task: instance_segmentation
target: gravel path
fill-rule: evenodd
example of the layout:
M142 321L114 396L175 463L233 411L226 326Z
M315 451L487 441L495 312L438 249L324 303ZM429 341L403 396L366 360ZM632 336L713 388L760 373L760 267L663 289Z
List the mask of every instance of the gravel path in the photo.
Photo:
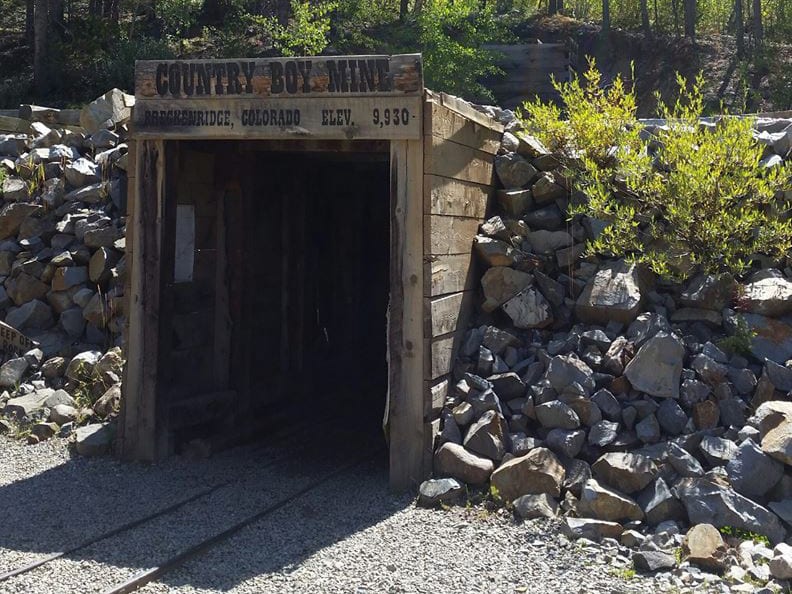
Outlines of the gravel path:
M515 523L508 514L456 508L446 513L415 508L410 497L389 495L384 465L368 462L333 479L249 527L225 543L142 589L150 594L167 592L302 593L347 592L358 594L472 592L644 592L664 589L662 580L646 578L624 579L629 561L617 551L567 541L553 522ZM293 492L333 467L334 460L308 461L267 469L265 463L284 451L249 448L231 451L208 460L188 461L175 458L159 465L120 464L109 458L94 460L72 458L64 442L55 440L31 447L0 437L0 573L46 555L171 504L223 480L242 478L234 488L224 488L172 515L63 559L0 584L0 592L33 594L100 592L161 561L168 555Z

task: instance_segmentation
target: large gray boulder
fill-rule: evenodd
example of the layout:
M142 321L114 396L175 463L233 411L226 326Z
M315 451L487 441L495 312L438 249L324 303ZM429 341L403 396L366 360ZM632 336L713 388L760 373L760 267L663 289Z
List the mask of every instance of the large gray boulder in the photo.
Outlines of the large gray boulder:
M113 427L109 424L102 423L98 424L91 424L83 427L77 428L75 442L77 453L83 456L100 456L108 453L112 444L114 437L114 432Z
M109 91L84 107L80 114L80 124L89 134L93 134L101 129L113 127L127 122L131 116L131 110L135 102L134 95L129 95L116 88Z
M719 275L700 275L692 279L685 287L680 295L679 301L682 305L687 307L711 309L719 312L729 304L735 293L736 284L731 276L727 274Z
M17 388L29 366L28 360L24 357L16 357L8 360L0 366L0 388Z
M726 469L734 490L747 497L755 498L763 496L775 486L784 474L784 467L782 463L765 454L757 444L752 439L746 439L740 444L736 454L726 463Z
M547 369L546 378L557 392L561 393L569 386L574 383L579 384L589 395L595 387L595 382L593 378L593 371L587 364L577 357L571 354L569 355L558 355L552 358L549 363Z
M584 484L578 506L578 512L582 515L608 521L635 521L643 519L644 513L634 500L606 486L602 485L594 479L591 479Z
M651 525L656 525L669 520L676 521L685 519L685 514L681 504L673 494L666 483L662 478L658 478L642 491L636 500L646 516L646 521Z
M770 276L744 285L739 299L750 312L771 317L780 317L792 312L792 282L780 276Z
M509 153L495 157L495 167L496 173L504 188L509 189L522 188L528 184L536 177L538 170L519 154L515 153Z
M680 339L674 335L661 332L648 340L639 350L633 359L627 364L624 373L634 388L656 397L671 398L678 399L685 348Z
M628 494L635 493L643 489L652 482L658 473L657 467L648 457L635 453L611 452L602 455L592 466L592 470L595 477L602 482Z
M620 535L624 532L624 528L620 523L595 519L567 517L562 527L563 533L572 539L585 538L589 540L598 541L607 538L618 539Z
M642 296L637 269L635 265L619 260L604 265L594 276L584 289L576 303L575 313L580 320L586 323L605 325L611 321L627 324L634 320L639 312Z
M434 454L434 472L440 476L448 476L469 484L475 485L484 484L489 479L494 467L492 460L473 454L460 445L452 443L444 443Z
M528 494L515 499L512 504L517 515L524 520L529 520L541 517L550 518L555 518L558 514L558 502L547 494Z
M557 428L570 430L577 429L580 425L580 419L573 409L561 401L556 400L544 403L535 407L534 411L537 419L542 426L549 429L553 429Z
M495 266L488 269L482 277L481 284L485 300L482 309L487 312L493 311L514 297L524 289L532 284L533 278L531 274L520 271L504 266Z
M750 341L751 353L759 360L769 359L781 364L792 358L792 322L787 315L782 320L751 313L741 314L752 334Z
M504 500L511 501L523 495L545 493L553 497L559 497L565 474L564 468L553 453L547 448L539 447L532 450L524 456L514 458L504 463L492 473L491 482Z
M18 202L12 202L6 204L0 211L0 241L16 235L25 219L33 215L43 213L44 209L42 206L28 203Z
M418 505L425 507L434 507L438 505L452 503L458 499L464 491L463 486L456 479L450 478L445 478L441 479L431 479L423 482L419 488Z
M515 327L522 329L545 328L554 322L553 313L550 304L540 291L533 286L529 286L503 304L502 309L511 319Z
M492 410L486 412L475 422L469 428L465 436L463 444L468 450L492 460L498 461L502 459L506 452L506 441L508 430L504 418L497 412Z
M680 481L676 487L677 493L687 511L691 524L708 523L719 528L729 526L764 535L774 544L784 540L786 532L778 517L767 509L738 493L729 487L715 483L705 478L688 478Z

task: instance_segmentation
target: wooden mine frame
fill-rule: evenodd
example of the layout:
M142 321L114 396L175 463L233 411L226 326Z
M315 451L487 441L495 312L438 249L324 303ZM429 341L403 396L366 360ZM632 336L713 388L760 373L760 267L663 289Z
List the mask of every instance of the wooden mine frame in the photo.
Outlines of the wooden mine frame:
M390 146L390 299L387 336L388 362L388 420L391 486L396 489L411 488L431 473L433 441L439 427L439 413L448 388L454 357L468 323L476 290L471 242L490 205L494 157L504 128L459 100L423 89L420 55L382 57L298 58L292 72L312 71L316 78L300 87L291 80L291 97L274 97L275 76L290 70L286 59L195 62L138 62L136 69L136 105L133 112L133 133L129 148L128 205L126 251L129 270L125 291L128 319L126 342L127 356L117 450L123 459L152 461L168 456L167 403L158 397L162 342L161 295L173 259L163 250L174 245L166 238L164 221L170 214L168 191L168 143L172 140L265 140L297 150L353 150L358 140L387 140ZM216 67L218 90L238 90L237 96L186 97L184 78L199 70L198 63L205 72L194 77L192 83ZM268 111L273 104L279 113L300 108L300 126L290 125L265 126L254 110ZM369 65L367 94L350 84L350 63L356 64L359 77L363 63ZM212 112L221 125L206 125L197 114ZM326 127L328 111L345 125ZM183 77L179 85L163 81L167 74ZM346 96L338 76L346 66ZM253 95L242 97L246 83ZM388 124L384 124L385 110L391 110ZM328 96L328 86L335 89L336 96ZM256 116L258 125L248 124Z

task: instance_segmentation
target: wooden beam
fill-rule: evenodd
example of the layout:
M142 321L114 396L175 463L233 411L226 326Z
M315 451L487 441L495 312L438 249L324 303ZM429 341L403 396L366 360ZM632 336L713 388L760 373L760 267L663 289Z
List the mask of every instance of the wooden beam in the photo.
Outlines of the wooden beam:
M467 291L439 297L425 299L425 336L433 338L466 329L474 308L476 291Z
M436 102L428 102L427 107L427 113L424 119L424 136L435 136L439 138L452 141L487 153L496 154L500 148L502 132L481 124L447 107Z
M388 329L389 390L388 395L388 418L390 442L390 483L392 488L399 490L415 487L428 473L426 451L424 419L424 368L425 364L423 330L423 166L423 147L421 141L393 141L391 152L391 294Z
M127 350L127 376L123 386L124 394L122 401L124 423L123 440L119 445L121 456L126 459L153 461L160 456L157 428L157 411L159 347L160 267L162 220L162 201L164 197L164 175L165 151L164 140L142 141L138 146L136 201L132 232L134 249L131 265L131 291L129 299L129 340Z
M425 175L424 180L425 214L449 215L482 219L486 217L488 206L493 189L489 186L432 175Z
M486 185L492 185L494 168L494 155L459 144L433 136L426 136L424 140L425 160L424 167L425 173Z
M424 288L427 297L436 296L463 291L470 291L478 286L478 278L475 256L469 252L468 253L445 255L426 255L424 267Z
M482 220L449 216L427 215L424 218L424 238L426 255L441 255L470 253L480 224Z

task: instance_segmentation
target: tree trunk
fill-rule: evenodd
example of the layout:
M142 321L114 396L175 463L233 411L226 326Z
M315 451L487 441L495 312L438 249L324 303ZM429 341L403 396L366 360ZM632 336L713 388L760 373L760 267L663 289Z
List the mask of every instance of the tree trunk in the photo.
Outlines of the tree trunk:
M649 16L648 5L648 0L640 0L641 22L642 29L644 33L647 37L651 35L651 28Z
M49 4L48 0L35 0L34 17L34 85L37 96L41 99L45 98L50 88L48 40L49 40Z
M696 0L684 0L684 32L686 37L690 38L693 43L695 43L695 36L697 12Z
M762 16L762 4L761 0L753 0L753 32L755 40L755 45L757 49L762 48L764 39L764 34Z
M655 24L655 29L658 30L662 31L663 29L661 25L659 14L658 1L654 0L653 4Z
M679 0L672 0L672 7L674 26L674 31L676 38L680 37L679 16Z
M548 11L550 15L555 14L558 12L558 5L557 0L549 0L549 7Z
M409 0L400 0L400 4L399 19L402 23L404 21L407 15L408 11L408 6Z
M744 57L745 52L744 33L743 0L734 0L735 37L737 55L738 59Z
M610 4L609 0L602 0L602 27L603 33L608 34L610 30L611 25L610 10Z
M25 25L26 37L26 41L29 47L32 47L34 42L34 0L26 0L26 18Z

